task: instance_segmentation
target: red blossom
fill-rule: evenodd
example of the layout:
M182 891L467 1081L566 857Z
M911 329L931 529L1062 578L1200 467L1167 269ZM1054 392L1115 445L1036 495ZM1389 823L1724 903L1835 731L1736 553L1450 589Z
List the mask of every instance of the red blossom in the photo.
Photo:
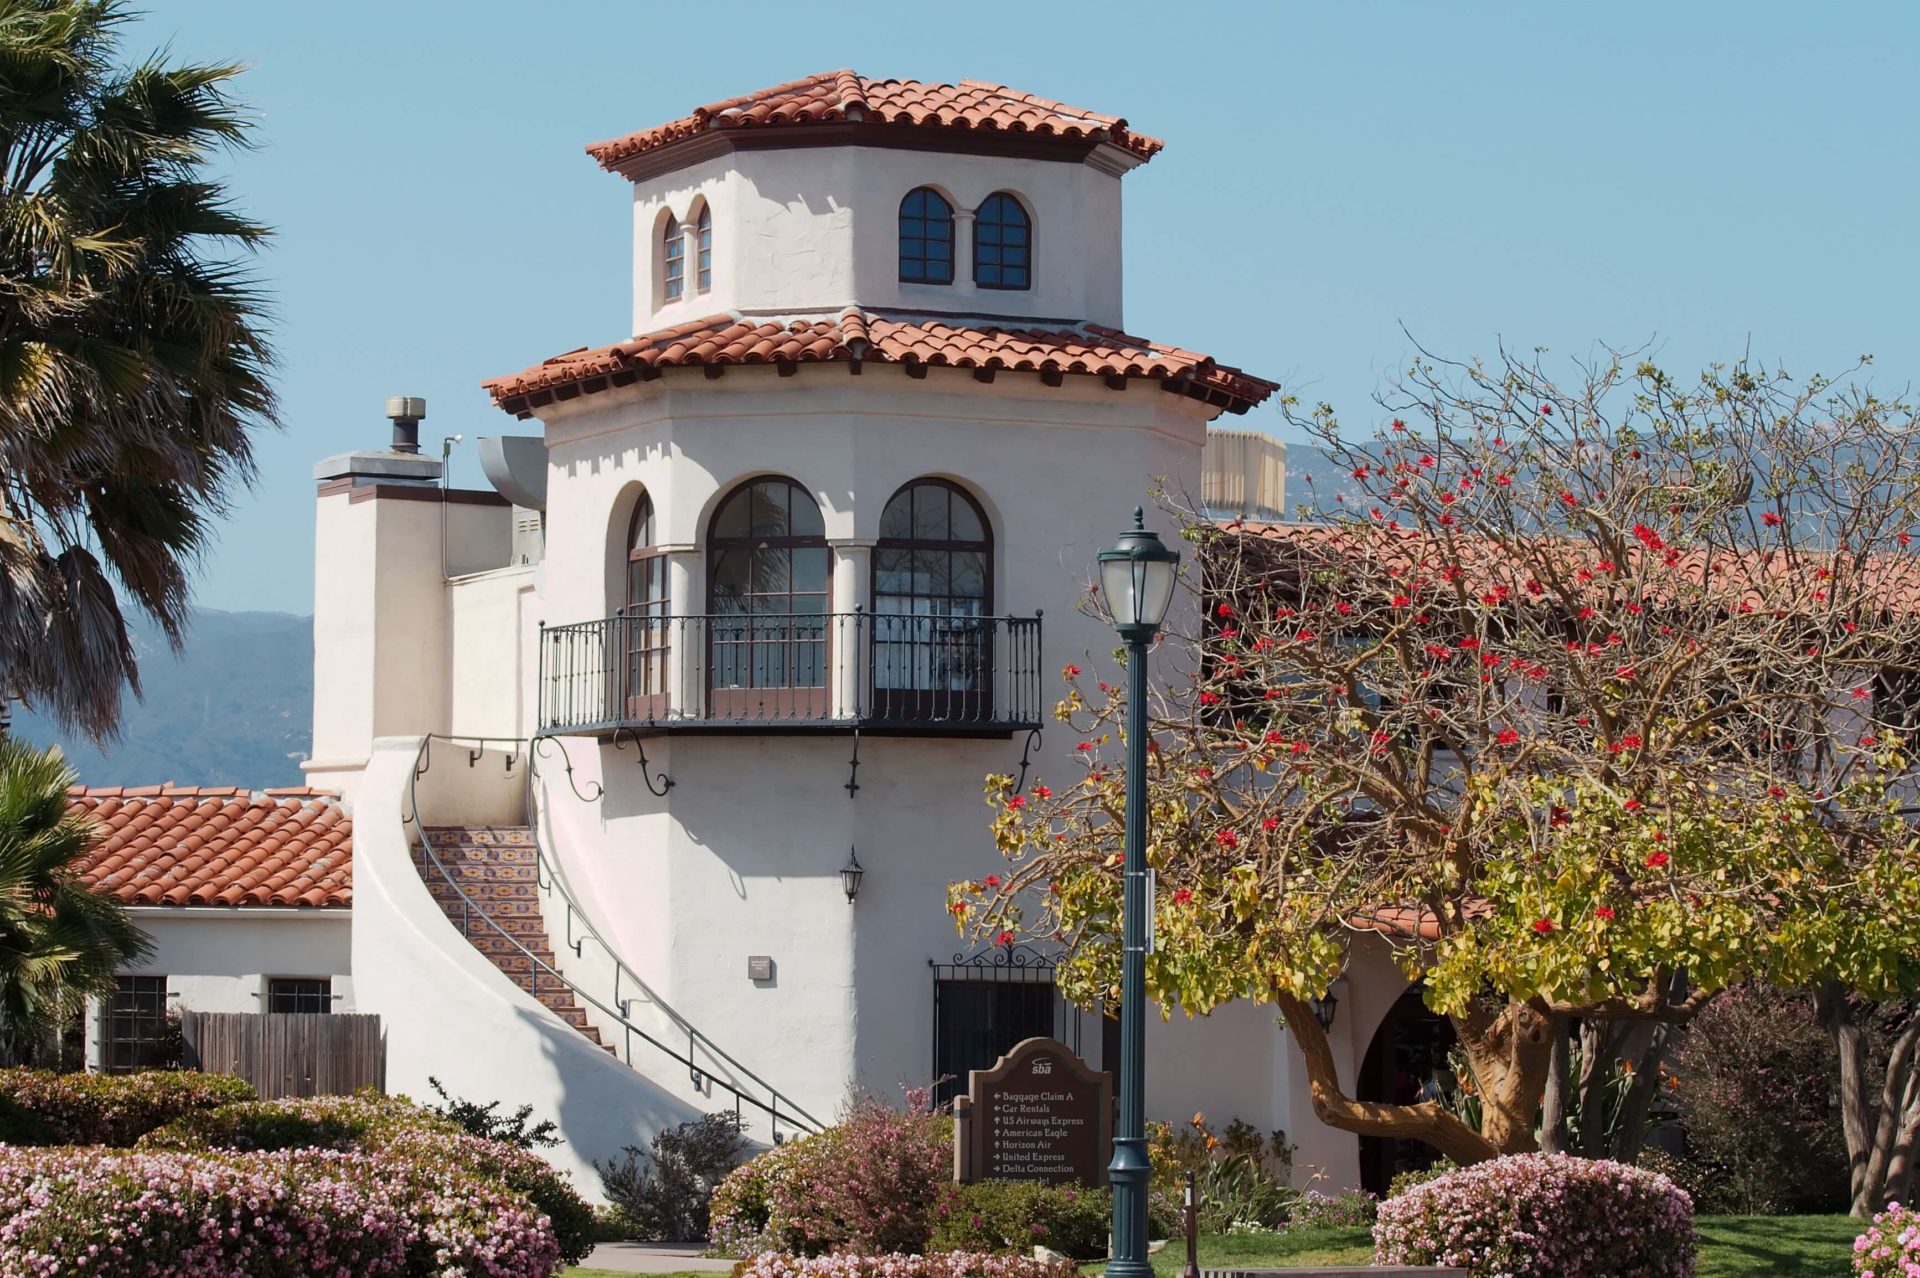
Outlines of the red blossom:
M1539 411L1541 416L1551 416L1553 412L1552 405L1549 403L1541 405Z
M963 901L959 901L949 905L949 911L958 916L964 916L967 912L969 908L967 903Z
M1906 547L1912 544L1913 539L1910 533L1903 531L1897 535L1898 542L1901 546Z
M1317 635L1310 630L1303 629L1296 634L1295 641L1299 643L1310 643L1317 639Z
M1171 898L1176 905L1185 905L1191 903L1194 895L1190 889L1183 887L1175 890Z
M1623 805L1624 809L1631 812L1641 810L1644 806L1642 802L1636 798L1628 798Z
M1648 868L1661 868L1667 865L1670 859L1669 854L1664 851L1655 851L1647 856L1645 863Z
M1043 800L1051 797L1053 793L1049 787L1043 784L1038 784L1033 787L1033 793L1035 797Z
M1780 515L1774 512L1769 511L1762 514L1762 521L1765 526L1770 527L1777 527L1781 525L1783 521Z
M1231 849L1237 847L1239 843L1239 838L1236 832L1230 829L1221 829L1215 833L1215 841L1223 847Z
M1614 910L1606 906L1600 906L1595 908L1594 913L1596 917L1604 920L1611 921L1616 918Z
M1074 664L1069 664L1064 667L1062 672L1064 677L1071 679L1077 677L1081 674L1081 668Z
M1570 507L1577 506L1578 500L1574 494L1570 491L1562 491L1559 495L1559 500L1564 504Z
M1357 480L1363 480L1369 477L1369 468L1365 466L1353 468L1352 477Z
M1004 946L1010 946L1014 943L1015 935L1011 930L1000 932L995 938L996 944Z
M1406 428L1404 420L1396 418L1391 423L1391 429L1395 432L1404 432Z
M1495 477L1495 483L1500 486L1505 487L1510 487L1512 483L1512 476L1504 473Z
M1535 919L1531 929L1536 933L1543 936L1551 934L1555 929L1555 925L1549 918Z
M1026 802L1025 797L1017 794L1007 799L1007 807L1010 809L1019 809L1025 806Z
M983 880L983 885L987 888L998 888L1003 883L1001 877L997 875L988 875Z
M1199 694L1198 699L1201 704L1206 705L1218 704L1221 700L1219 694L1209 691L1204 691Z
M1520 735L1516 729L1510 727L1500 731L1496 739L1498 744L1505 746L1517 745L1520 739Z
M1278 829L1280 825L1280 821L1278 817L1269 816L1262 819L1262 829L1268 831L1273 831Z

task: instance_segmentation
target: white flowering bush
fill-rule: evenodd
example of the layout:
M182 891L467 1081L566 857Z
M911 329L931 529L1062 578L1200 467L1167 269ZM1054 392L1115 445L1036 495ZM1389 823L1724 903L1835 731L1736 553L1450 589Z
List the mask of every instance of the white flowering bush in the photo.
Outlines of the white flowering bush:
M549 1278L562 1262L552 1228L522 1195L444 1159L310 1150L247 1154L115 1151L94 1147L35 1149L0 1147L0 1273L47 1278L299 1278L311 1275Z
M1665 1176L1615 1162L1545 1154L1506 1156L1470 1166L1416 1187L1380 1205L1374 1231L1376 1264L1461 1266L1477 1278L1693 1278L1696 1240L1691 1199Z
M1077 1271L1071 1262L1045 1262L1024 1257L972 1252L945 1252L930 1254L844 1252L809 1258L768 1251L751 1258L736 1269L734 1278L1076 1278Z
M40 1069L0 1068L0 1142L21 1145L90 1145L129 1146L152 1129L194 1114L255 1098L255 1089L237 1077L193 1071L145 1071L126 1075L60 1074Z
M1920 1213L1895 1202L1872 1217L1871 1224L1854 1241L1852 1272L1860 1278L1920 1278Z

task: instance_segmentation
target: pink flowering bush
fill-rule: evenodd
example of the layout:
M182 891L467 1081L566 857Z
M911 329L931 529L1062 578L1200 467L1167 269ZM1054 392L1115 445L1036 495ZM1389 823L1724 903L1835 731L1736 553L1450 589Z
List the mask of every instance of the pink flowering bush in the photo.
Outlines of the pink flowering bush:
M438 1161L522 1195L548 1220L563 1259L569 1264L581 1261L594 1244L593 1211L562 1174L534 1152L466 1134L455 1122L405 1100L367 1090L350 1097L332 1096L238 1103L191 1115L152 1131L140 1141L141 1148L201 1152L268 1153L285 1150L319 1149L394 1157L419 1166Z
M1478 1278L1692 1278L1696 1243L1691 1199L1665 1176L1623 1164L1558 1155L1530 1154L1504 1157L1458 1170L1418 1186L1380 1205L1374 1232L1376 1264L1460 1266Z
M126 1075L58 1074L43 1070L0 1068L0 1142L19 1145L88 1145L129 1146L149 1131L187 1115L255 1098L254 1088L237 1077L188 1071L148 1071Z
M714 1249L740 1258L768 1249L807 1257L840 1250L882 1253L924 1251L929 1242L936 1205L952 1176L952 1121L930 1111L925 1092L910 1091L904 1111L870 1097L855 1098L834 1127L789 1142L740 1166L717 1186L711 1203L711 1238Z
M1896 1203L1890 1203L1885 1210L1874 1215L1870 1225L1854 1242L1852 1272L1860 1278L1920 1278L1920 1213Z
M912 1254L844 1252L807 1259L772 1251L753 1257L735 1270L735 1278L1076 1278L1077 1270L1070 1262L1044 1262L1022 1257L968 1252L946 1252L927 1255Z
M522 1196L447 1159L305 1150L252 1154L115 1151L85 1148L0 1150L0 1272L39 1278L302 1278L317 1275L549 1278L562 1261L549 1224Z

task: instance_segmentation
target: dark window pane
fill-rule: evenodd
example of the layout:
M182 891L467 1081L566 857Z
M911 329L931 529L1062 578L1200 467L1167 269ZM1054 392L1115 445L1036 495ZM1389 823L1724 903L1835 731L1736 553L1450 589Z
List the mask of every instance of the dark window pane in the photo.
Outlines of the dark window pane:
M749 535L750 528L748 517L750 506L750 490L741 490L729 497L716 515L713 528L714 537L744 539Z
M755 595L783 595L790 590L792 550L783 547L755 549L751 553L751 577L749 588ZM776 601L773 606L755 599L749 603L750 611L781 611Z
M1030 285L1031 224L1027 212L1017 200L1003 193L996 193L983 202L976 213L974 266L976 283L987 287L1024 289Z
M958 495L950 497L950 538L957 541L986 541L986 533L979 515L970 500Z
M788 501L789 485L782 481L761 481L754 484L750 490L751 510L751 527L749 535L756 537L783 537L788 535Z
M798 488L793 488L791 492L790 535L796 537L824 537L824 523L820 509L810 496Z
M943 197L928 188L917 188L902 199L899 216L899 278L905 282L948 283L952 282L952 260L951 245L953 230L951 207Z
M269 982L267 1011L278 1013L327 1013L332 1011L331 981L327 978L273 978Z
M746 611L745 597L748 592L748 576L752 554L749 550L722 550L714 559L712 591L715 612L731 614Z
M913 491L914 537L924 540L950 540L948 511L949 491L941 485L916 485Z
M983 552L969 551L959 551L951 553L949 567L951 596L957 599L984 600L986 592L986 557Z
M908 488L895 495L883 510L878 535L882 538L905 538L912 535L912 488Z

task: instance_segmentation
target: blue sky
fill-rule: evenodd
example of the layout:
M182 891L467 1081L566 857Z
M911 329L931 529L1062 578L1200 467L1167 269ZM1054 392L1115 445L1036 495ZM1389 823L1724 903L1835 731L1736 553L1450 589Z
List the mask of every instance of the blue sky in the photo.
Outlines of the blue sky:
M311 612L312 461L384 439L383 399L393 393L429 398L428 440L526 429L491 409L477 383L562 350L628 336L628 203L623 185L584 157L582 144L673 118L701 103L839 66L882 77L990 79L1126 118L1169 148L1127 179L1126 312L1131 331L1207 352L1364 418L1371 392L1411 354L1400 326L1445 355L1490 354L1498 340L1572 356L1610 344L1657 343L1662 360L1680 371L1751 350L1800 374L1875 354L1878 382L1903 388L1920 370L1920 167L1912 163L1920 116L1911 81L1920 5L1731 3L1560 5L1404 3L819 5L686 3L165 0L131 34L140 48L170 43L178 56L247 62L241 90L260 114L259 148L227 166L241 203L280 232L258 265L276 299L285 433L262 441L260 485L240 501L199 581L207 607ZM482 484L469 444L456 463L456 483ZM1287 437L1275 414L1242 421Z

